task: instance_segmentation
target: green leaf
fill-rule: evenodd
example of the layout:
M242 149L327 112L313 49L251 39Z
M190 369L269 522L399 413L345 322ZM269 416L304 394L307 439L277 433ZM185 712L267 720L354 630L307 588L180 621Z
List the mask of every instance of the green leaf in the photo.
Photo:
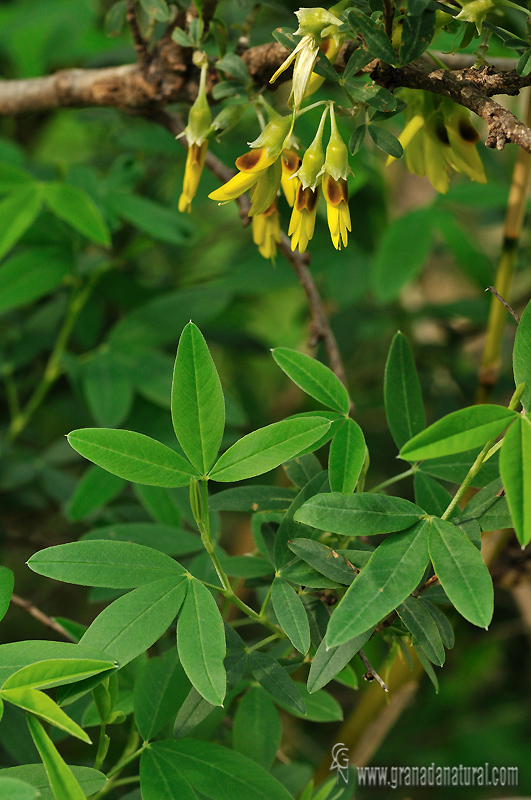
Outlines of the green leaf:
M13 704L26 711L37 716L63 731L91 745L91 739L82 728L76 723L47 695L35 689L23 687L21 688L0 689L0 695L3 700Z
M228 75L244 84L248 84L251 80L248 68L243 59L234 53L227 53L221 60L217 62L217 67Z
M366 445L362 430L356 422L349 417L339 429L332 440L329 455L329 474L330 486L333 492L352 493L355 488L363 467L366 455Z
M289 542L289 548L293 552L317 571L339 583L349 585L357 574L347 563L343 557L342 551L337 552L321 543L310 539L298 538Z
M350 137L348 147L351 155L355 155L361 148L364 142L365 137L367 129L367 125L363 124L355 128Z
M226 675L223 663L226 651L223 621L217 604L209 590L199 581L192 579L177 622L177 647L181 663L190 681L197 691L212 705L222 706L226 691Z
M151 747L142 753L140 763L140 773L141 795L144 800L192 800L197 800L197 795L170 753Z
M65 511L68 518L73 521L80 520L87 516L108 503L120 494L125 485L124 480L93 464L87 469L77 485L67 504Z
M414 476L415 499L418 505L422 507L428 514L440 517L444 514L452 499L451 494L434 479L429 476L425 475L421 472L417 471Z
M306 706L293 682L284 669L275 659L265 653L254 651L249 656L250 667L256 680L276 699L283 703L290 711L306 714Z
M387 227L382 235L372 268L373 289L379 301L385 302L395 299L405 284L415 277L423 265L431 248L433 221L433 212L429 209L420 208L407 213L392 222ZM407 248L402 245L407 241Z
M435 26L436 16L434 11L430 9L426 9L422 13L413 15L410 13L405 17L402 32L400 51L400 64L404 65L418 58L427 48L430 44L435 33Z
M231 488L214 494L209 500L209 506L212 511L262 512L286 511L295 497L293 490L282 487L262 485L253 485Z
M505 435L500 457L500 471L517 538L524 548L531 539L531 424L527 417L519 417L515 423Z
M203 547L200 537L178 527L148 523L124 523L96 528L82 536L81 540L106 540L130 542L155 548L168 555L178 557L201 551Z
M290 460L282 465L287 476L294 485L300 488L304 486L314 477L322 471L322 467L318 458L313 453L309 453Z
M163 741L153 743L148 751L142 755L142 760L148 752L157 762L160 774L166 775L169 782L177 775L179 781L186 780L200 795L213 800L274 800L292 800L292 796L283 785L258 764L240 753L210 742L195 740L191 738L177 741ZM163 796L171 800L190 800L196 795L178 794L145 794L145 786L142 782L142 790L146 800L159 800Z
M265 690L260 687L253 687L241 698L234 717L232 731L232 744L235 751L246 756L266 769L270 769L280 745L282 730L278 712L274 704Z
M51 211L60 218L65 221L81 234L97 244L109 246L111 242L110 232L100 212L88 194L80 188L65 183L54 182L43 185L44 201Z
M310 630L307 616L301 601L296 591L279 576L273 580L271 597L274 611L280 625L296 649L304 655L308 652L310 645Z
M190 689L190 683L178 659L176 649L165 653L163 658L151 658L144 666L135 682L134 689L134 705L135 721L140 734L145 742L154 738L171 720L175 718L180 708L186 699Z
M125 23L126 13L126 0L119 0L110 7L105 16L104 21L104 31L107 36L112 37L119 36L122 32Z
M348 589L332 615L328 628L326 640L329 647L334 647L362 634L371 627L377 624L399 605L417 586L422 578L428 562L427 529L428 521L422 520L409 530L397 534L386 539L374 552L368 563Z
M217 708L203 698L201 694L192 686L176 717L173 731L173 735L175 739L185 738L204 720Z
M31 185L18 189L0 202L0 259L4 256L16 243L33 223L39 214L42 206L42 188L36 184Z
M518 415L513 411L501 406L493 405L476 405L453 412L442 418L408 441L402 448L400 452L400 457L409 461L439 457L462 452L477 447L483 446L490 440L501 434Z
M376 146L381 150L394 158L401 158L403 155L403 148L399 140L389 131L387 129L375 124L368 124L368 130L369 134Z
M228 449L219 459L208 476L214 480L224 482L240 481L269 471L297 455L308 446L317 441L330 428L330 423L319 416L284 420L257 430L245 436Z
M116 600L99 614L81 639L80 644L96 648L115 661L122 667L153 645L167 629L179 611L188 587L188 578L176 574L175 578L159 580L140 587Z
M444 645L447 649L451 649L454 647L455 641L454 631L450 622L442 610L433 603L421 596L419 599L422 604L431 615L436 623L441 638Z
M424 408L419 380L410 346L405 336L399 331L394 337L390 348L385 370L384 387L384 394L385 408L388 425L394 440L398 448L402 447L407 441L424 429L426 424Z
M296 455L299 459L308 454L313 453L322 447L332 439L343 423L345 419L344 415L334 411L324 410L318 412L314 411L298 413L290 416L287 420L315 418L318 413L320 419L329 421L330 426L321 437Z
M525 388L521 400L523 408L529 413L531 409L531 301L526 307L521 317L516 333L513 352L513 368L516 387L525 382Z
M408 597L397 607L397 613L404 624L414 637L417 645L421 647L427 658L438 666L443 666L445 659L445 651L438 628L434 619L418 598Z
M54 800L54 795L48 779L45 767L41 764L31 764L22 766L12 767L0 770L0 778L13 778L25 781L40 792L39 800ZM81 788L85 796L89 797L97 792L102 788L106 781L105 775L97 770L87 767L72 766L68 767Z
M31 785L15 778L3 778L0 771L0 797L11 800L36 800L39 796L39 792Z
M275 361L291 380L295 383L306 393L327 407L344 414L349 414L350 402L347 390L343 384L331 370L319 361L307 355L288 348L275 348L272 352Z
M423 473L444 481L460 484L464 480L480 451L479 447L465 452L428 460L421 463L418 468ZM482 487L499 476L498 452L487 461L483 465L477 474L472 478L471 487Z
M282 568L293 559L288 545L290 540L311 535L312 530L294 520L295 514L308 499L321 492L326 492L329 488L328 475L326 471L322 472L310 480L294 499L282 520L274 541L274 563L277 570Z
M308 692L313 693L321 689L337 676L365 644L373 633L373 627L365 632L336 647L327 648L326 638L321 642L312 660L307 683Z
M134 493L142 505L153 519L158 523L162 523L162 526L174 526L179 527L182 519L182 514L175 496L175 493L161 487L155 487L136 484L134 487Z
M27 723L33 740L45 767L49 782L56 800L85 800L85 795L69 767L65 763L42 726L33 716L27 715Z
M180 575L186 574L184 568L165 554L153 548L127 542L96 540L85 540L47 548L36 553L28 560L28 566L36 573L72 584L121 589L138 587L158 580L167 579L178 581Z
M94 419L99 426L112 428L120 425L129 414L134 397L134 388L132 379L129 371L121 359L116 356L113 352L109 350L98 354L90 360L83 373L83 388L88 407Z
M327 692L322 690L317 691L310 693L305 684L299 681L295 681L294 683L306 707L305 713L295 712L286 707L293 715L299 718L314 722L336 722L343 719L343 714L342 709L338 701ZM278 704L283 707L282 701Z
M0 621L4 617L8 610L14 586L14 573L8 568L0 565Z
M197 472L182 456L159 442L145 435L130 431L99 428L87 428L74 431L67 436L68 440L73 449L89 460L113 474L130 481L169 488L188 485L191 477L197 477Z
M429 677L435 689L436 693L438 693L439 687L438 679L436 674L431 664L424 654L421 648L413 647L423 668Z
M147 14L157 21L162 22L167 22L170 18L170 12L166 0L140 0L141 5Z
M501 478L496 478L476 494L467 504L459 520L476 519L481 527L481 532L513 527L513 523L503 486Z
M223 393L219 377L205 340L197 326L190 322L184 329L180 338L174 368L171 401L171 407L173 426L178 440L188 458L201 474L206 474L214 463L220 447L225 425L225 409Z
M396 64L397 60L397 56L383 28L377 26L373 20L358 9L354 8L349 10L348 14L351 24L356 31L360 31L363 35L369 52L375 57L389 64Z
M449 599L460 614L473 624L485 628L489 625L493 612L493 591L492 580L480 553L461 530L451 523L440 519L432 518L429 531L429 553L438 578Z
M309 499L295 514L296 520L330 532L350 536L364 536L399 531L410 527L419 521L425 514L424 510L405 499L376 493L361 493L349 495L332 493L317 495Z
M86 647L71 643L40 640L31 640L0 645L0 686L4 683L9 676L26 666L42 661L52 659L74 659L105 660L105 654L92 647Z
M395 96L388 90L375 84L360 83L358 80L351 80L346 83L349 93L355 101L363 102L376 109L379 113L389 114L397 109L398 102Z
M174 211L150 199L122 191L113 191L106 196L106 202L112 212L152 238L173 245L184 245L190 237L190 230L189 223L185 221Z
M17 167L2 160L0 163L0 193L7 193L18 190L24 186L29 187L29 185L36 186L33 177L27 172ZM3 139L3 145L7 141Z
M13 256L0 267L0 313L26 305L36 300L55 290L72 269L72 257L67 252L56 247L40 247L33 249L28 249Z
M114 662L79 658L81 659L50 659L32 664L22 668L10 675L1 688L6 689L21 688L46 689L79 681L92 676L115 668Z

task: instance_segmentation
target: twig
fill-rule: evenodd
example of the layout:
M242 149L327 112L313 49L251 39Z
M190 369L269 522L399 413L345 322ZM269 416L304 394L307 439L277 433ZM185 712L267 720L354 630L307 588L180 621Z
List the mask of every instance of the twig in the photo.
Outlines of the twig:
M151 55L148 49L147 42L142 35L139 28L134 5L134 0L126 0L126 20L131 30L135 50L139 64L144 71L148 67L151 61Z
M389 687L387 685L379 675L374 669L368 659L363 649L360 649L358 653L367 671L365 675L363 676L365 680L371 681L376 680L385 692L389 692Z
M54 631L68 641L75 643L76 641L66 629L62 626L53 618L47 615L38 608L30 601L23 598L15 594L12 594L11 599L11 603L25 611L41 623Z
M493 286L488 286L486 291L490 291L497 299L506 309L519 325L520 322L520 318L519 316L510 305L497 291Z

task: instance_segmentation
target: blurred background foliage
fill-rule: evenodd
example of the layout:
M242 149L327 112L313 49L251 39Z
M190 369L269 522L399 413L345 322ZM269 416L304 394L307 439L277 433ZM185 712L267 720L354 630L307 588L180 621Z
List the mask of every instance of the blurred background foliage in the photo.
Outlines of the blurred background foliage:
M106 596L59 585L29 572L23 564L36 549L71 540L97 526L133 521L190 522L185 491L167 492L155 512L151 495L84 463L63 438L69 430L87 426L117 426L140 431L175 447L168 407L174 351L182 328L190 318L202 327L219 369L228 400L226 445L244 432L315 406L278 370L268 350L281 345L309 352L309 312L293 271L280 255L275 265L261 258L232 203L218 209L206 196L218 183L205 172L191 216L177 212L186 152L169 133L140 118L111 109L57 110L0 121L0 191L6 198L15 187L13 167L46 184L59 181L80 189L93 203L112 236L112 245L44 205L13 248L4 248L0 271L0 368L2 375L1 547L4 563L16 572L16 592L51 614L89 624ZM384 156L369 143L354 157L349 189L353 232L347 250L334 252L321 207L311 248L312 272L322 294L347 369L350 388L371 455L370 487L401 471L383 410L383 373L390 340L398 328L410 338L420 375L429 421L473 402L490 300L484 288L493 282L516 147L500 153L480 148L489 182L483 187L456 176L447 195L437 196L427 180L409 175L400 162L386 168ZM520 769L519 795L531 794L529 763L531 705L527 677L531 668L530 634L509 591L498 588L495 619L488 634L459 621L456 646L439 676L439 695L425 679L413 705L402 716L376 754L374 764L517 765ZM27 78L73 67L92 68L132 62L135 54L128 33L107 37L105 15L112 3L85 0L1 0L0 5L0 72L4 78ZM335 723L316 726L284 717L285 756L300 763L300 790L337 738ZM40 384L59 332L65 333L65 320L72 322L47 393L14 437L9 435L10 422ZM269 41L272 28L291 24L296 3L266 2L251 29L251 45ZM31 760L29 739L7 715L0 728L0 746L3 766ZM240 126L211 148L229 166L258 133L254 114L247 111ZM21 610L13 607L2 624L2 641L54 636ZM221 521L223 542L230 553L245 553L252 544L246 515L228 514ZM517 311L524 306L531 290L529 231L526 227L520 247L512 299ZM502 371L492 400L507 403L512 391L510 358L515 326L510 320L504 338ZM252 4L241 0L228 0L221 5L233 40ZM297 125L305 145L311 141L320 113L305 115ZM449 790L401 789L392 796L418 798L445 797ZM466 789L469 798L511 796L494 789ZM358 698L346 690L337 693L348 715ZM215 729L202 732L223 742L227 735L218 714ZM374 663L387 657L380 642L366 648ZM389 790L365 789L358 797L388 797ZM280 469L268 480L289 485ZM413 498L412 482L395 488ZM0 243L5 241L7 222L0 218ZM400 114L390 124L396 135L400 130ZM283 86L272 98L284 101L287 90ZM67 756L78 762L73 741ZM341 120L346 137L353 124ZM522 98L509 100L521 112ZM280 201L284 224L289 209Z

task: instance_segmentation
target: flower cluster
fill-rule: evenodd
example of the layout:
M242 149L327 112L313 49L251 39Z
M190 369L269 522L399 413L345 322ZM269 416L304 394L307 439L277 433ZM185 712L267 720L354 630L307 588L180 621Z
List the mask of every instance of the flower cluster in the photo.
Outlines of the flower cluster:
M451 101L420 90L404 90L402 94L408 105L404 112L406 124L399 138L405 152L405 159L408 170L421 176L427 176L436 190L441 193L446 193L449 187L450 170L467 175L470 179L480 183L486 183L484 168L476 148L479 138L479 134L471 122L468 112Z

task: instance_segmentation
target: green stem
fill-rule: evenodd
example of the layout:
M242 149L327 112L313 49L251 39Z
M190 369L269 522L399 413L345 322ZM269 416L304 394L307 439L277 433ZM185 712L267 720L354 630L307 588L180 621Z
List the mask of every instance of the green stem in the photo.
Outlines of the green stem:
M100 733L97 751L94 765L94 769L100 770L108 751L110 740L106 733L106 726L103 722L100 727Z
M458 489L444 513L442 514L441 519L445 520L449 518L461 498L470 485L473 479L477 474L481 468L488 452L495 442L495 437L486 444L477 457L467 474L464 480Z
M13 442L25 428L52 386L62 373L61 361L73 329L81 311L89 298L96 282L104 270L100 270L93 273L85 285L73 291L66 315L50 355L41 380L24 407L12 420L8 432L8 438Z
M260 616L265 616L265 612L272 593L272 583L269 587L268 591L265 598L260 611Z
M136 760L148 746L149 746L147 742L144 742L141 747L136 750L128 755L124 757L116 764L114 768L110 770L107 774L107 778L110 779L121 772L126 766Z
M369 493L374 493L388 486L398 482L405 478L415 474L417 468L413 467L385 481L368 490Z
M240 599L234 591L217 555L211 538L210 529L208 487L208 479L203 477L201 482L202 498L202 509L201 518L198 523L202 542L215 568L223 588L218 590L240 610L254 621L258 622L276 633L281 633L281 628L269 620L261 613L256 612Z
M275 633L252 646L247 648L247 652L250 653L254 651L259 649L269 643L279 638L279 634Z

